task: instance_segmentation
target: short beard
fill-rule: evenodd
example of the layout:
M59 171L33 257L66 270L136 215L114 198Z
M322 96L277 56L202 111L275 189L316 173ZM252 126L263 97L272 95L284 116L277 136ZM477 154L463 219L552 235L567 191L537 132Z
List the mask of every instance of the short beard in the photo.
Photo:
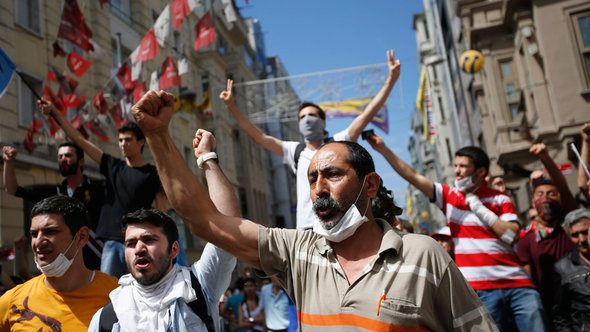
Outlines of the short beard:
M336 201L327 195L326 197L318 197L313 204L313 209L316 215L319 219L325 229L329 230L336 226L341 219L345 212L341 204ZM320 210L324 210L329 209L331 210L330 214L324 216L320 216L319 213Z
M60 166L62 165L59 165L59 167L61 175L65 177L76 174L78 170L79 164L78 162L77 162L72 165L69 165L65 164L66 168L65 169Z

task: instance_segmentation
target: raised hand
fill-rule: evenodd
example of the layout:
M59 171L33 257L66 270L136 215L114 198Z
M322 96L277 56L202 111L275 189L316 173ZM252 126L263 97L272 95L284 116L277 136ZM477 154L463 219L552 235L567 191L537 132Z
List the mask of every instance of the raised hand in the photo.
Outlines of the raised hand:
M536 157L539 158L546 156L548 152L546 145L543 143L536 143L538 144L534 144L530 147L529 152Z
M215 138L212 133L203 129L198 129L193 140L193 146L194 154L197 159L202 155L206 153L215 152L216 142Z
M150 90L132 107L131 112L140 128L146 136L154 132L165 131L167 132L169 123L173 114L173 110L174 96L162 90L158 91L154 90Z
M380 153L383 153L387 148L382 138L376 134L373 133L371 136L366 139L373 149Z
M233 89L232 91L233 85L233 80L229 79L227 79L227 85L226 90L222 91L219 97L222 101L223 100L227 107L234 106Z
M56 109L52 102L47 99L42 97L40 100L37 100L37 105L40 110L46 115L50 116L52 112L55 108Z
M401 71L401 61L399 60L395 60L395 51L393 50L389 50L388 52L387 50L388 66L389 74L390 76L393 80L395 82L397 81L400 75Z
M10 162L15 160L18 153L17 149L13 148L15 147L8 146L4 146L2 149L2 156L4 161L7 162L7 161Z
M581 134L584 141L590 142L590 122L588 122L583 125L581 129Z

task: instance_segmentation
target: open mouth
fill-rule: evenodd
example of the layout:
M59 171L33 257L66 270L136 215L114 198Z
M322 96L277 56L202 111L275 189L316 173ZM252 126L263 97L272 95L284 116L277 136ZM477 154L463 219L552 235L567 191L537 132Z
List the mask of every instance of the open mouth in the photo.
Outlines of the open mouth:
M140 257L135 260L135 265L137 269L146 269L148 268L150 264L150 260L146 257Z

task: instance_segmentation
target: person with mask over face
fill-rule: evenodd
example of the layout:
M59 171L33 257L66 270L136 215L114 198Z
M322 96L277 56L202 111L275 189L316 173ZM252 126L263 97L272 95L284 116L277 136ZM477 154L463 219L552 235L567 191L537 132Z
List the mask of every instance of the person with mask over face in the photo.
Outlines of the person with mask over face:
M88 240L89 234L89 218L87 210L81 202L67 196L53 196L36 203L31 211L32 219L30 228L31 246L36 265L42 274L6 292L0 299L0 331L83 331L87 330L92 317L96 311L109 302L109 292L117 287L117 279L98 271L89 270L84 264L81 250Z
M308 175L308 183L315 213L313 223L315 232L265 227L248 220L225 215L216 208L204 188L183 160L168 131L168 125L173 113L173 94L151 90L131 110L138 124L144 131L169 201L193 233L233 254L239 259L268 275L275 275L297 306L301 331L419 330L448 331L497 330L485 308L445 251L430 237L412 234L397 234L385 220L373 218L371 200L375 197L380 181L370 154L355 142L331 142L322 146L311 160Z
M248 120L235 105L232 87L234 82L228 78L227 89L221 93L220 97L236 119L240 127L258 144L271 152L283 157L283 163L289 166L296 176L297 188L297 229L308 229L312 228L313 213L309 193L309 185L307 181L307 170L312 158L320 147L328 141L351 141L356 142L364 129L383 106L400 75L401 62L394 59L394 50L387 51L389 76L379 92L366 107L362 114L354 119L348 128L329 137L326 131L326 117L324 111L317 105L311 102L304 102L300 105L298 113L299 125L299 130L305 141L304 145L296 141L284 141L266 134Z
M535 182L533 190L532 205L537 210L537 216L531 223L531 227L517 244L517 253L526 270L530 273L541 295L548 321L550 320L553 301L552 297L553 293L554 265L558 260L573 249L574 245L562 226L564 215L559 190L551 180L544 179Z
M544 331L543 310L539 294L525 269L521 266L517 255L512 246L518 239L520 225L512 202L506 194L488 187L485 177L489 168L489 158L484 151L476 147L464 147L455 152L455 187L434 182L417 172L410 166L395 155L384 143L382 138L374 134L367 140L375 150L384 156L398 174L429 197L445 214L455 246L455 262L469 283L480 297L501 331L508 331L515 322L519 331Z

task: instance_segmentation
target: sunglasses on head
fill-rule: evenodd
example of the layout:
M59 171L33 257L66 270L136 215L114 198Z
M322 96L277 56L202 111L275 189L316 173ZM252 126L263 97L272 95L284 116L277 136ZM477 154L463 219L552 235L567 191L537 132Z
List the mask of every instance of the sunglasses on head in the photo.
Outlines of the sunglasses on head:
M581 234L587 236L588 234L588 229L584 230L583 230L575 232L570 234L572 236L570 237L576 238Z

